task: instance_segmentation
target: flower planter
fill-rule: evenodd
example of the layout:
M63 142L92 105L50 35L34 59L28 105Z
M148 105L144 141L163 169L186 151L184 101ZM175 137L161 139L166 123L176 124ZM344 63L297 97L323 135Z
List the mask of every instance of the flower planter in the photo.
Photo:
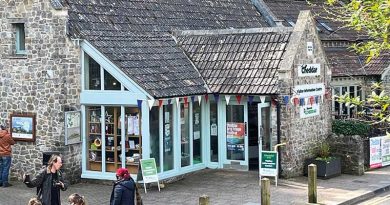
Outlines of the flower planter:
M327 179L341 175L341 161L339 157L335 157L328 161L313 159L306 159L305 161L304 172L305 176L307 176L308 170L308 165L311 164L315 164L317 167L317 176L318 178Z

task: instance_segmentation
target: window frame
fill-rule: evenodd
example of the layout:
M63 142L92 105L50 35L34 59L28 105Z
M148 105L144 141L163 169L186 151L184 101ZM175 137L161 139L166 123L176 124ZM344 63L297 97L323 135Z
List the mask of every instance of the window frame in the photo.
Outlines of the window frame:
M16 54L26 54L26 40L25 23L14 23L14 26L16 30L15 42ZM22 41L24 49L21 49L22 45ZM22 34L23 32L23 36Z

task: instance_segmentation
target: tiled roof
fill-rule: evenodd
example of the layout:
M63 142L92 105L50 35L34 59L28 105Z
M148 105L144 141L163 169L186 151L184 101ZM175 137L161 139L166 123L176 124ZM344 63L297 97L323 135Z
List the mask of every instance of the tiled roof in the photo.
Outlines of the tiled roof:
M338 77L345 76L359 76L376 75L380 75L384 72L385 68L390 67L390 55L386 54L382 54L377 58L372 59L368 64L365 64L366 57L357 55L356 53L345 48L325 48L325 52L328 58L328 61L332 70L332 76Z
M220 31L213 34L208 33L204 35L198 34L194 35L189 32L184 32L178 36L178 43L193 62L206 82L212 92L226 94L273 94L277 93L278 76L277 71L291 34L291 30L287 29L283 32L260 32L263 30L258 28L257 32L249 33L235 33L231 31L222 35Z
M332 21L327 18L328 15L324 9L324 0L316 0L310 1L313 5L309 5L306 0L263 0L269 8L276 16L279 20L283 20L283 26L291 26L288 21L296 22L298 15L301 10L311 10L315 16L317 24L317 29L322 40L343 40L354 41L360 38L366 39L365 37L357 34L355 31L345 28L343 26L340 22Z
M244 28L263 27L267 25L250 1L242 0L215 0L211 1L197 0L164 0L152 1L130 0L68 0L69 16L68 30L71 37L86 39L144 89L156 98L207 93L204 81L185 55L177 46L174 40L169 33L176 30L182 30Z

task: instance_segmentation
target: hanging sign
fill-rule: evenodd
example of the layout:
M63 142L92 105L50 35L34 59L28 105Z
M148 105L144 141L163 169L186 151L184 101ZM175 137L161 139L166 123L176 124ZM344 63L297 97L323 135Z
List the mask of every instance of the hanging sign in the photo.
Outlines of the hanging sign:
M147 159L140 159L141 168L142 174L143 183L145 188L145 193L147 193L145 184L148 183L157 182L159 190L160 192L159 182L155 160L154 158L151 158Z
M300 107L300 118L305 118L319 115L320 112L320 108L319 104L315 104L309 105L311 104L307 104Z
M275 151L261 151L260 177L261 176L274 176L276 177L278 173L278 168L277 170L278 164L278 153Z
M318 83L316 84L310 84L298 85L294 87L294 91L293 92L300 98L311 97L309 96L324 95L325 93L325 87L323 83Z
M320 75L320 64L303 64L298 66L298 76L301 77L312 76L316 76Z

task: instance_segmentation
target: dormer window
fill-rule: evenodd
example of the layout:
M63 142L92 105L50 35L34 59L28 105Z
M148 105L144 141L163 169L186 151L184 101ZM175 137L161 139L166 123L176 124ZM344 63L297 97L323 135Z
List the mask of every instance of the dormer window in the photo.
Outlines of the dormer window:
M324 22L320 22L321 25L327 30L331 32L333 31L333 29L325 23Z
M15 40L16 54L26 54L25 43L25 24L23 23L15 23L14 25L16 29L16 36Z

